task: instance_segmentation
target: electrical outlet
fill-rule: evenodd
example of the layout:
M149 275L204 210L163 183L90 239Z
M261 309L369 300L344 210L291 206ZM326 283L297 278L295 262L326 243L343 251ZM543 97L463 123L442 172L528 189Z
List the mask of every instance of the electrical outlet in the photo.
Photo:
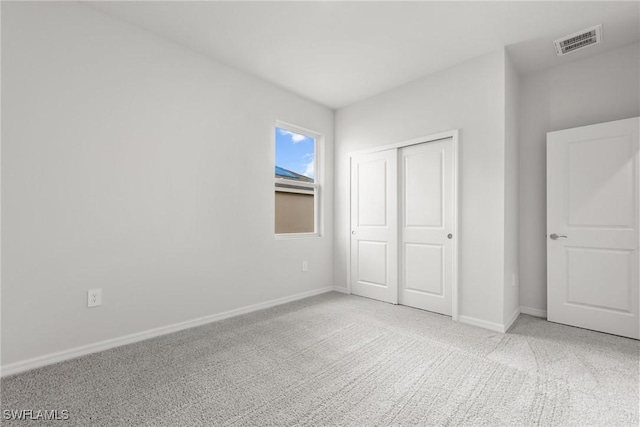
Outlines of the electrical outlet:
M302 262L302 271L304 272L308 271L308 263L306 260Z
M102 292L101 288L98 288L94 289L90 289L87 294L87 306L89 307L93 307L100 306L102 303Z

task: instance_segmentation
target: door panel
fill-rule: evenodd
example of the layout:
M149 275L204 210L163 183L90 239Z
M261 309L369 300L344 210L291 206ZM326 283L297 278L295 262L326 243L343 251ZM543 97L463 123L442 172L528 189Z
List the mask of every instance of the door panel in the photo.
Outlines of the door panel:
M640 323L638 313L639 301L638 250L640 237L638 224L639 182L638 168L639 120L636 118L549 133L547 145L547 208L548 320L639 339ZM559 236L555 240L550 236L554 233Z
M386 159L376 159L368 162L364 162L358 165L358 191L360 195L358 199L358 224L361 226L387 226L387 191L388 193L386 170L387 172L388 163Z
M453 231L454 212L453 207L453 181L454 165L452 138L407 147L400 149L400 191L402 218L400 230L401 245L400 264L400 303L406 305L447 315L452 315L453 247L453 241L446 236Z
M365 284L380 286L387 286L387 242L369 241L358 240L358 263L359 281Z
M631 160L633 155L632 150L633 143L630 135L581 141L583 140L569 142L569 168L568 172L569 188L569 226L582 226L604 228L614 228L619 227L634 228L634 166ZM610 208L615 205L615 209Z
M619 311L630 313L631 286L632 252L625 250L616 250L596 248L580 248L566 247L567 267L567 282L568 286L567 303L597 307L606 310ZM616 272L613 276L610 272Z
M443 184L442 180L444 164L444 152L440 150L432 152L430 150L403 156L404 174L405 178L404 183L405 204L404 209L404 224L409 227L443 227Z
M351 240L351 293L396 304L398 300L397 280L397 253L398 249L397 216L397 149L352 157L351 198L352 203L351 218L352 229Z
M408 292L415 292L431 294L437 296L443 296L443 275L444 247L437 245L429 245L410 243L405 244L405 278L404 289Z

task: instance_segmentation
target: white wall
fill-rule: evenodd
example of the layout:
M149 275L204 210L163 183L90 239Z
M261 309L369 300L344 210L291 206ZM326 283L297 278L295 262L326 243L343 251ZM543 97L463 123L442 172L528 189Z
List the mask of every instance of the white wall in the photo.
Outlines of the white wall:
M333 112L306 100L116 20L83 5L71 3L3 3L2 8L2 231L2 366L62 350L332 285L332 207ZM275 120L282 120L326 134L324 204L325 238L283 241L274 239L273 153L272 142ZM103 306L86 309L86 290L95 287L103 288ZM309 272L301 273L301 260L309 260Z
M519 290L518 285L519 267L518 246L519 242L518 235L518 157L519 100L519 91L520 77L511 59L506 54L505 61L505 201L505 247L504 308L504 321L506 325L513 321L519 310Z
M640 115L640 44L632 45L530 75L523 75L521 81L520 116L519 187L520 281L520 306L546 311L546 132L627 118Z
M349 169L348 154L354 151L460 128L461 193L460 264L460 314L500 325L503 321L504 241L504 186L505 56L503 50L466 62L337 111L336 115L335 240L334 283L339 286L347 287L347 254L349 238Z

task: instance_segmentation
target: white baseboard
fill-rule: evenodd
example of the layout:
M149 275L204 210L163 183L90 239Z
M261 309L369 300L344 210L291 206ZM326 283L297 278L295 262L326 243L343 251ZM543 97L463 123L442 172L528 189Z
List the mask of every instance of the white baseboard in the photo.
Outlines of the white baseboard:
M521 306L519 311L523 314L531 315L536 317L547 318L547 311L545 310L529 307Z
M520 307L516 307L516 308L511 316L508 320L505 325L505 332L509 330L509 329L517 319L521 312Z
M344 287L334 286L333 286L332 290L336 292L337 292L345 294L349 294L348 289Z
M521 308L517 307L507 321L503 324L492 322L487 321L467 316L460 315L458 319L460 322L502 333L506 333L508 330L517 319L520 314L520 309Z
M502 333L506 332L505 325L497 323L487 321L468 316L463 315L459 315L458 320L459 322L471 325L498 332Z
M72 359L86 355L164 335L221 320L264 309L336 290L331 286L268 301L194 319L170 325L152 329L128 335L73 348L5 365L0 368L0 376L4 377L22 372Z

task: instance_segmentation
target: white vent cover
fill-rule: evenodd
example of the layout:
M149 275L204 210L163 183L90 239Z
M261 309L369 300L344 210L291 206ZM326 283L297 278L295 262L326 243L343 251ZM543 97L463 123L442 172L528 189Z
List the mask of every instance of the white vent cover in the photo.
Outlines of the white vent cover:
M562 56L594 44L600 43L602 40L602 25L598 25L588 29L574 33L570 35L554 41L554 47L558 56Z

